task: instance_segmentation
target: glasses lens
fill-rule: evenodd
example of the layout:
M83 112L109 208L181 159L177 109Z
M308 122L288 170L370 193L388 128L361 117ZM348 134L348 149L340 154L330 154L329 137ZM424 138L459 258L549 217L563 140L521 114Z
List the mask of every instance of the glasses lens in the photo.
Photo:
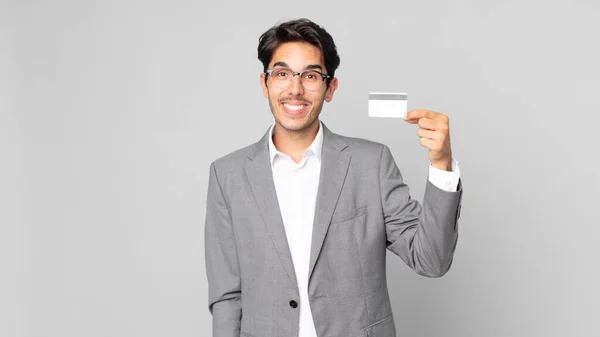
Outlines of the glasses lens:
M314 71L308 71L302 74L302 83L305 89L311 91L318 89L323 82L321 75L318 72Z
M307 71L302 73L301 82L305 90L312 91L319 89L324 83L323 79L320 73L315 71ZM272 73L272 80L274 85L281 89L286 89L290 84L293 78L294 74L290 69L282 68L277 68Z
M282 69L284 68L280 69L275 69L272 73L272 80L274 84L278 87L282 88L286 88L289 85L293 75L292 71L288 69Z

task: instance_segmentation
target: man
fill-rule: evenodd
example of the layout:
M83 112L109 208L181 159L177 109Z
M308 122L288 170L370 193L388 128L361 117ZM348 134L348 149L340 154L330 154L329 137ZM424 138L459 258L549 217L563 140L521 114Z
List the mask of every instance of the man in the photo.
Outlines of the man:
M275 121L258 142L216 160L210 166L205 233L206 264L209 290L209 309L213 317L213 337L294 337L357 336L386 337L397 336L386 281L386 248L396 254L418 274L429 277L440 277L449 271L457 241L457 223L462 192L457 163L451 156L448 116L428 110L412 110L404 119L409 123L417 124L421 145L427 147L430 167L423 205L412 199L388 147L372 141L341 136L330 131L319 119L323 101L331 101L339 82L333 75L340 62L333 39L325 30L309 20L303 19L284 23L265 32L259 40L258 56L264 67L260 80Z

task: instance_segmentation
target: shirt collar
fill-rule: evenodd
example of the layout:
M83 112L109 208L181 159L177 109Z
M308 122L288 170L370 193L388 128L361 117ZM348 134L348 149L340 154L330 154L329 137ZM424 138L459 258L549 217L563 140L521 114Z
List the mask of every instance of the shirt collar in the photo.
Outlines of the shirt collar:
M313 153L318 160L321 161L321 156L323 141L323 125L321 121L319 121L319 129L315 138L311 144L305 152L305 156L309 151ZM273 137L275 129L275 122L269 129L269 142L270 162L272 167L276 155L288 156L287 155L277 150L273 142Z

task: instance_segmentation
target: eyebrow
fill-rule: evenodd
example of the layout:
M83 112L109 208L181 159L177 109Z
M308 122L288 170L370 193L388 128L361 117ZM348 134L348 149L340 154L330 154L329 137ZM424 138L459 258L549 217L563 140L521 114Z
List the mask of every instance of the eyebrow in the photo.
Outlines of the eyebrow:
M308 65L305 69L318 69L322 71L324 69L318 64L310 64L312 65ZM279 66L283 67L290 68L288 64L282 61L279 61L274 63L273 67Z

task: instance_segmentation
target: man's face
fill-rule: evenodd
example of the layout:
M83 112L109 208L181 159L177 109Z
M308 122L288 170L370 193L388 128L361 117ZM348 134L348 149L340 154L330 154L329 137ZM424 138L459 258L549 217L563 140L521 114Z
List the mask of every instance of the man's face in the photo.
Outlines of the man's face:
M315 126L323 104L324 100L328 102L332 100L334 91L337 87L337 78L332 79L329 88L326 88L326 82L322 81L317 89L308 92L302 85L299 76L294 76L288 87L280 88L274 85L271 77L265 82L265 74L261 74L260 78L263 89L264 96L269 99L270 107L275 119L277 126L289 131L306 131ZM311 68L323 73L327 73L324 63L324 59L320 49L308 43L302 42L288 42L280 45L276 48L267 69L280 68L289 68L296 73Z

